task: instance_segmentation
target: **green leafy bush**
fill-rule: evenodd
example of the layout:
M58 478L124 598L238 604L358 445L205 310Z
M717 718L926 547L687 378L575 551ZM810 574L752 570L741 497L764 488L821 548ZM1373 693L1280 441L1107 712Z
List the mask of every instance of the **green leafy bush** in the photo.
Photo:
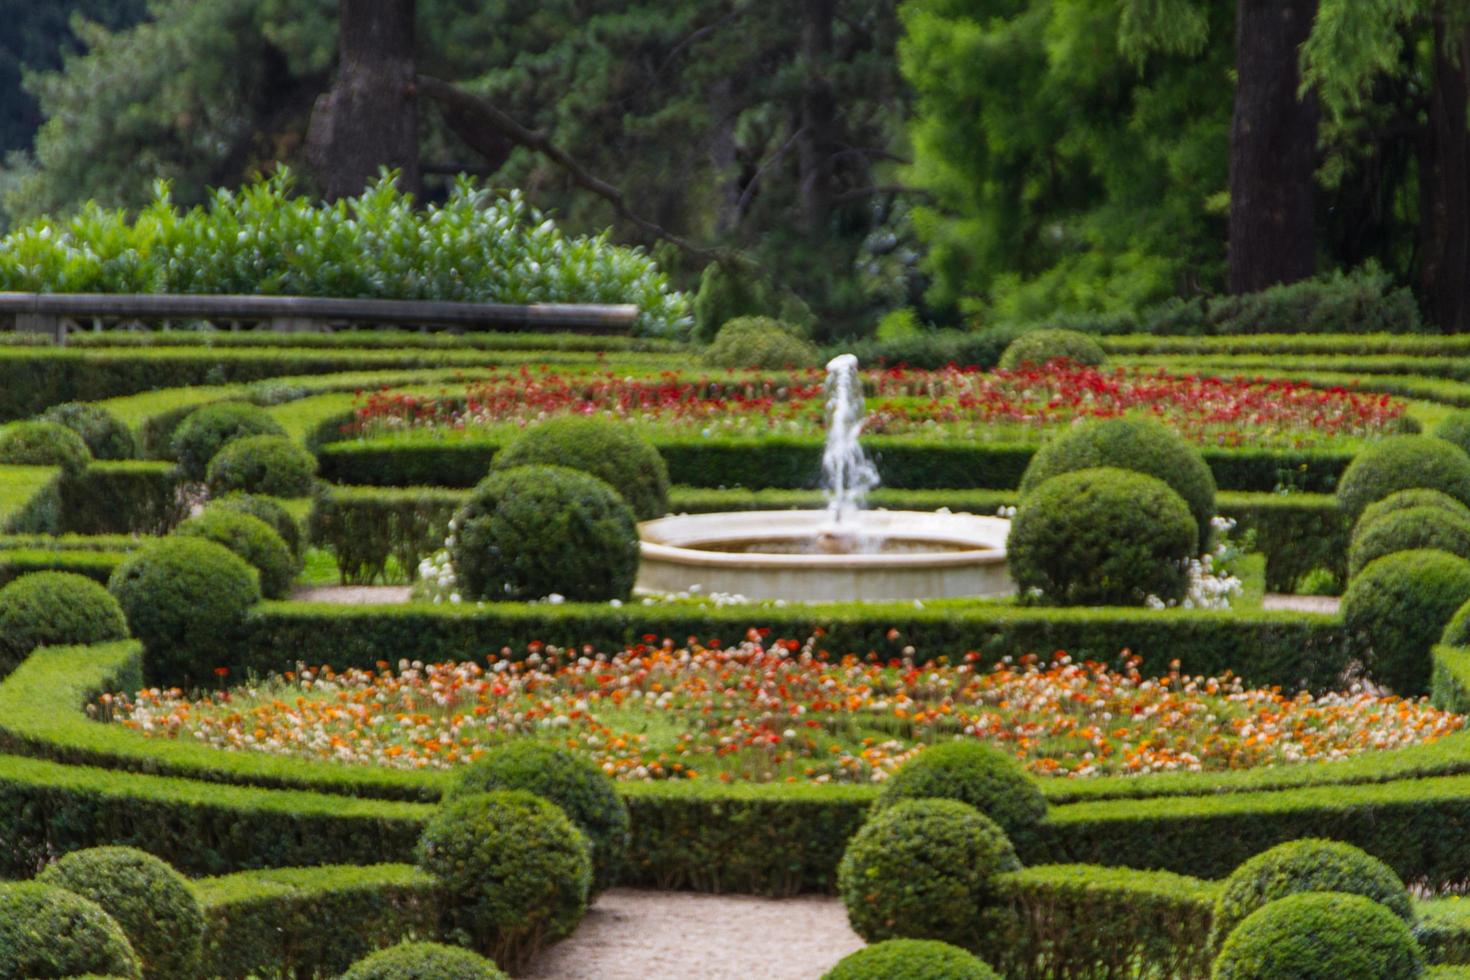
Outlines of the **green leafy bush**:
M492 472L528 465L559 465L587 473L604 481L620 494L639 521L662 516L668 512L669 477L667 467L657 450L630 425L599 417L565 417L552 419L533 426L497 453L492 464Z
M1413 912L1409 896L1404 884L1388 866L1359 848L1338 841L1310 838L1284 843L1259 854L1243 863L1226 879L1215 904L1211 945L1217 949L1241 921L1266 904L1293 894L1305 892L1337 892L1360 895L1379 903L1407 922L1412 922Z
M722 325L736 318L775 316L795 326L804 335L808 334L816 318L805 302L793 292L776 288L768 277L737 265L717 261L707 264L701 274L700 283L691 305L694 321L691 336L696 342L709 343Z
M1349 550L1348 563L1349 575L1356 575L1371 561L1394 552L1418 549L1434 549L1470 559L1470 514L1457 514L1438 507L1428 506L1399 510L1381 517L1360 528L1354 536Z
M886 807L905 799L944 798L968 804L999 825L1012 841L1029 838L1037 823L1046 816L1047 803L1038 785L1017 760L1000 749L977 740L941 742L930 746L906 763L883 783L878 807Z
M614 885L626 855L630 833L630 819L627 805L618 794L611 779L589 761L555 746L526 739L490 748L462 773L449 798L501 790L526 790L557 805L587 837L591 845L594 869L593 890L599 892Z
M269 599L282 599L288 595L299 568L297 560L279 534L262 520L247 514L211 509L181 523L175 531L178 535L202 538L224 546L258 571L261 595Z
M151 980L192 980L200 974L202 943L205 923L202 908L186 879L161 859L135 848L108 846L71 852L43 870L36 880L65 889L94 902L118 923L142 963L144 975Z
M1149 419L1120 418L1089 422L1074 426L1044 444L1031 460L1020 483L1023 495L1029 494L1048 480L1064 473L1100 467L1114 467L1137 472L1163 481L1185 501L1197 526L1197 541L1191 550L1206 547L1211 531L1210 522L1215 513L1215 478L1197 450L1159 422Z
M1167 602L1182 599L1188 587L1187 564L1197 543L1196 526L1184 501L1161 480L1136 472L1107 467L1065 473L1041 484L1023 498L1006 541L1010 571L1021 593L1053 605L1142 605L1151 597Z
M1252 913L1228 936L1212 969L1212 980L1412 980L1423 975L1423 957L1408 926L1384 906L1363 896L1326 892L1293 895L1273 901Z
M838 867L838 888L854 930L871 942L894 938L934 939L974 950L987 938L998 901L995 876L1021 868L1014 849L999 826L968 805L951 800L904 800L876 813L850 841Z
M703 355L704 362L712 367L780 370L788 368L809 368L821 364L821 353L811 342L794 334L792 329L779 321L764 317L741 317L725 322Z
M245 514L266 522L282 539L295 557L300 558L304 545L301 525L284 506L269 497L238 492L232 492L209 501L205 510Z
M227 657L229 644L237 637L248 612L261 598L258 574L250 565L222 545L199 538L171 535L130 554L110 577L109 589L122 607L133 634L142 642L145 652L145 674L151 681L178 684L188 678L200 682Z
M69 428L81 437L93 457L98 460L123 460L133 458L137 452L136 441L130 429L107 410L98 405L79 402L68 402L48 408L40 417L41 421L53 422Z
M1076 331L1056 329L1041 329L1027 332L1012 341L1000 358L999 367L1005 370L1016 370L1025 365L1040 367L1054 360L1062 359L1084 366L1100 366L1106 362L1106 355L1102 348L1092 337Z
M446 803L427 824L419 843L418 864L441 882L446 902L445 913L457 942L483 953L512 972L522 968L536 951L570 934L584 916L592 877L591 849L588 841L559 807L526 791L510 790L468 796Z
M34 882L0 884L0 976L18 978L64 978L89 974L138 980L142 977L139 961L119 925L95 903L62 888Z
M1395 492L1366 506L1353 527L1353 538L1363 533L1374 523L1396 512L1413 508L1431 507L1455 516L1470 517L1470 507L1441 491L1424 488L1415 488Z
M233 492L241 492L289 498L304 497L311 493L317 465L316 458L303 447L283 436L262 435L237 439L224 446L210 461L206 470L206 481L212 495L224 495Z
M356 963L342 976L341 980L509 980L494 964L467 949L430 942L406 942L375 953Z
M823 976L823 980L1000 980L1000 976L982 960L963 949L941 942L930 940L894 939L873 944L847 956Z
M128 637L128 626L120 605L100 584L80 574L56 571L23 575L0 589L0 675L7 674L38 646L82 645L121 639Z
M1470 455L1470 410L1461 410L1450 413L1440 420L1433 430L1432 435L1436 438L1442 439L1455 445Z
M226 445L238 439L264 435L285 436L285 429L259 406L243 402L218 402L201 407L191 412L175 430L171 443L172 454L185 478L194 481L204 481L209 462Z
M1364 643L1369 676L1403 696L1416 696L1425 692L1431 675L1431 651L1458 610L1470 599L1470 562L1442 551L1416 550L1393 553L1369 563L1350 583L1342 599L1342 612L1347 629Z
M494 472L479 484L452 520L453 537L449 551L461 592L468 598L496 600L527 600L558 594L576 602L629 598L639 562L639 545L633 512L609 484L587 474L560 466L528 466Z
M92 456L82 438L70 429L58 423L45 421L16 422L0 431L0 464L60 466L68 475L77 476L91 463Z
M1420 319L1417 302L1408 288L1397 286L1389 274L1371 264L1348 272L1336 271L1317 278L1272 287L1258 292L1216 297L1209 301L1205 316L1208 332L1216 334L1344 333L1365 334L1433 332Z
M1356 520L1369 504L1382 500L1397 491L1419 488L1435 489L1470 507L1470 456L1447 441L1425 436L1393 436L1371 444L1359 452L1342 476L1337 493L1339 503L1352 520Z

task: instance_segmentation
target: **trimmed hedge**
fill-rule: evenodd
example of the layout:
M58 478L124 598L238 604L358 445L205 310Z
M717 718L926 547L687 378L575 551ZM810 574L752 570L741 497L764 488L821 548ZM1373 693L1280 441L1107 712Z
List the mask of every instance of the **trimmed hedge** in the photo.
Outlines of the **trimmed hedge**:
M126 552L30 548L26 549L0 549L0 588L20 577L40 572L65 572L83 576L105 586L115 570L127 556Z
M67 476L74 476L82 472L92 461L92 455L85 442L71 429L58 423L45 421L25 421L0 429L0 463L8 465L43 466L58 466Z
M93 535L110 534L165 534L188 514L188 501L180 495L176 468L166 463L135 461L94 463L77 477L62 482L59 489L58 529L73 534Z
M1470 558L1470 513L1457 514L1432 505L1404 509L1382 515L1371 521L1361 521L1350 546L1348 561L1348 573L1354 577L1375 559L1398 552L1422 549L1440 550L1463 558Z
M507 976L490 961L464 948L425 942L409 942L379 951L356 963L342 976L342 980L508 980Z
M139 961L118 924L95 903L62 888L35 882L0 884L0 976L11 978L60 978L91 974L137 979L142 977Z
M931 744L882 783L877 809L885 808L905 799L944 798L966 803L999 825L1012 841L1029 841L1037 825L1046 815L1047 803L1035 780L1014 757L990 743L972 739Z
M1416 696L1427 691L1432 665L1431 651L1461 607L1470 599L1470 561L1438 550L1415 550L1392 553L1370 563L1349 585L1341 604L1344 625L1363 645L1369 675L1404 696Z
M70 402L48 408L39 418L43 421L58 423L78 433L95 460L122 460L134 458L137 451L136 441L131 431L119 420L104 408L93 404Z
M128 627L121 607L102 585L88 578L68 572L41 572L21 577L0 589L0 675L9 673L38 647L68 646L120 640L128 637Z
M999 976L984 962L972 954L958 947L931 940L894 939L870 945L847 956L823 976L822 980L1000 980Z
M617 491L640 521L661 517L668 512L669 477L666 465L656 449L631 424L600 417L576 416L550 419L532 426L497 454L492 464L491 473L525 465L558 465L585 472L604 481Z
M279 534L266 522L249 514L215 509L210 509L181 523L173 534L182 537L192 537L214 542L225 547L244 560L258 572L260 593L266 598L281 599L287 597L298 570L297 559Z
M1378 903L1362 897L1333 892L1295 894L1272 902L1251 914L1229 935L1212 969L1211 980L1415 980L1423 975L1423 957L1407 925Z
M416 576L420 561L444 547L451 518L468 496L464 491L427 487L394 488L346 487L318 484L309 519L309 540L334 552L343 584L368 584L384 575L390 557L412 577Z
M170 446L172 458L178 462L181 473L185 479L197 482L205 480L209 464L220 451L234 441L252 437L285 435L285 429L262 408L247 402L226 401L207 404L192 410L174 430Z
M308 497L312 489L317 462L311 453L285 436L261 435L236 439L224 446L210 460L206 469L206 479L211 495L220 496L234 492L290 498Z
M1054 360L1066 360L1082 366L1100 366L1107 360L1106 353L1093 337L1073 330L1057 329L1027 331L1009 344L997 364L1003 370L1016 370L1025 366L1040 368Z
M1358 454L1344 473L1338 489L1338 501L1351 518L1357 519L1368 505L1381 500L1397 491L1420 488L1439 490L1470 507L1470 456L1453 444L1436 438L1421 436L1394 436L1371 444Z

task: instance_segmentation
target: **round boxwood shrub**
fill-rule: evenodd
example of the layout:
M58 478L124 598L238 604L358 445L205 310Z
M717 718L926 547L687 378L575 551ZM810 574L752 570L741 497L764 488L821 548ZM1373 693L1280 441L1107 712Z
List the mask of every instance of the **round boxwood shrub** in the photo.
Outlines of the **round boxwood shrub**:
M1037 823L1046 816L1046 800L1035 781L1015 758L996 747L972 740L943 742L927 747L884 782L877 806L884 808L905 799L944 798L968 804L995 822L1012 841L1021 840L1032 834Z
M1007 550L1011 573L1021 593L1056 605L1142 605L1151 596L1166 601L1182 599L1188 587L1187 564L1197 545L1196 525L1184 501L1161 480L1139 473L1106 467L1066 473L1046 481L1023 498L1009 532Z
M440 881L456 942L481 952L512 972L520 970L537 950L571 934L584 915L592 877L591 849L588 841L559 807L527 791L507 790L462 797L444 804L429 821L418 844L418 864Z
M19 978L66 978L89 974L138 980L142 977L140 962L119 925L92 901L61 888L37 882L0 884L0 976Z
M1395 492L1365 507L1354 526L1352 534L1355 539L1379 520L1399 511L1424 507L1431 507L1453 515L1470 518L1470 507L1438 490L1416 488Z
M811 342L797 335L792 327L767 317L739 317L725 323L703 355L707 365L720 368L745 368L774 370L815 367L821 363L821 353Z
M1000 358L999 367L1004 370L1015 370L1025 365L1040 367L1054 360L1063 359L1082 366L1100 366L1106 362L1106 353L1092 337L1077 331L1061 329L1044 329L1024 333L1009 344Z
M1356 520L1368 505L1401 490L1423 488L1439 490L1470 507L1470 456L1453 444L1435 437L1406 435L1389 437L1369 445L1357 454L1342 475L1337 490L1339 504L1352 520Z
M1394 553L1371 562L1349 583L1340 607L1349 632L1364 641L1369 676L1404 696L1422 695L1430 678L1432 646L1439 642L1451 619L1470 598L1470 561L1437 550L1415 550Z
M79 435L94 458L100 460L123 460L133 458L137 451L136 441L130 429L107 410L97 405L78 402L70 402L53 406L40 415L40 420L61 424Z
M58 466L69 475L76 475L84 471L93 458L81 436L62 424L46 421L28 421L15 423L0 430L0 464L19 465Z
M342 975L341 980L509 980L492 962L467 949L430 942L405 942L372 954L354 964Z
M529 740L521 740L490 748L483 756L466 768L451 793L451 798L499 790L526 790L559 806L587 837L591 845L594 869L593 892L598 892L614 885L629 843L630 813L610 778L589 761L556 746Z
M1212 980L1412 980L1423 975L1423 956L1407 924L1384 906L1363 896L1329 892L1295 894L1271 902L1250 914L1229 934L1212 968Z
M1184 500L1198 528L1194 551L1202 550L1209 541L1215 508L1216 483L1213 475L1197 449L1160 423L1152 419L1119 418L1086 422L1072 427L1043 445L1031 460L1023 476L1021 490L1024 497L1048 480L1064 473L1099 467L1115 467L1140 473L1162 480Z
M1021 868L1013 846L999 826L972 807L951 799L903 800L875 813L850 840L838 868L838 888L854 930L871 942L894 938L934 939L972 949L977 947L993 929L998 907L994 876Z
M1432 436L1452 443L1470 455L1470 409L1453 412L1446 416L1433 428Z
M128 626L122 608L109 592L95 581L78 574L61 572L38 572L21 576L0 589L0 675L7 674L37 647L90 644L128 638Z
M1289 895L1304 892L1338 892L1360 895L1380 903L1407 922L1412 922L1413 910L1407 890L1394 871L1380 860L1352 845L1332 840L1308 838L1277 845L1245 861L1227 877L1216 901L1212 922L1212 946L1216 949L1241 921L1266 904Z
M135 848L108 846L73 852L46 868L36 880L60 887L94 902L118 923L140 961L148 980L190 980L199 975L205 922L201 906L185 878L159 858Z
M250 608L261 600L257 571L224 546L202 538L176 535L158 540L129 555L112 574L108 587L121 606L133 634L144 644L146 676L155 683L177 684L189 679L202 682L209 671L220 665Z
M494 472L479 484L453 518L449 554L462 593L467 599L528 600L558 594L577 602L628 598L637 572L639 549L634 513L610 485L588 474L559 466L528 466Z
M527 465L559 465L585 472L606 482L623 497L640 521L663 516L668 510L669 479L666 465L658 450L629 425L598 417L562 417L543 422L528 429L495 456L491 472Z
M219 509L207 509L202 513L183 522L173 532L179 535L203 538L224 546L258 570L261 595L270 599L283 599L289 592L297 571L297 561L280 535L268 523L248 514Z
M236 491L288 498L310 495L318 464L315 455L285 436L264 435L241 438L228 443L212 458L206 469L206 481L211 495L220 496Z
M173 455L186 479L200 481L205 479L208 464L225 445L238 439L263 435L285 436L285 430L261 407L245 402L221 402L204 406L190 413L175 430L171 445Z
M931 940L893 939L871 945L847 956L823 976L823 980L1001 980L1000 976L983 961L967 951L946 943Z
M245 514L263 521L274 529L295 556L300 557L303 549L302 530L300 525L287 509L275 500L267 497L239 492L232 492L209 502L206 506L206 511L220 511Z
M1437 507L1419 507L1399 510L1379 518L1363 527L1355 535L1349 548L1348 567L1350 576L1355 575L1371 561L1394 552L1417 549L1435 549L1470 559L1470 515L1455 514Z

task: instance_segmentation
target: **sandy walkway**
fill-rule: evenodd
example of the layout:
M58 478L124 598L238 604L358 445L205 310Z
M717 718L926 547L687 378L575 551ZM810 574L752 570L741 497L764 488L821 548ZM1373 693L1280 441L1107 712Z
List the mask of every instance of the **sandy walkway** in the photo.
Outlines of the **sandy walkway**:
M1263 601L1263 607L1267 610L1275 610L1333 614L1339 612L1340 598L1332 596L1310 596L1267 594Z
M409 601L411 589L407 586L320 586L316 587L298 587L292 592L291 599L304 602L324 602L351 605L395 604Z

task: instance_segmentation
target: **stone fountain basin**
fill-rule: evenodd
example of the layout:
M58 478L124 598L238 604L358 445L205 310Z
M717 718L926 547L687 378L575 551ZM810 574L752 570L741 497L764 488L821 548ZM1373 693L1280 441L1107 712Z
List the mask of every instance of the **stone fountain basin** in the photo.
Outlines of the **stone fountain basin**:
M848 517L844 530L858 539L885 539L891 550L861 550L850 553L825 553L814 547L819 534L832 528L827 512L794 510L717 513L671 516L639 524L642 558L636 588L646 592L679 593L697 585L702 592L740 595L748 598L816 602L859 600L878 601L932 598L1009 596L1016 591L1007 567L1005 546L1011 522L1004 519L966 514L896 511L866 511ZM813 541L811 553L789 553L792 543ZM753 550L767 545L775 546L771 551Z

